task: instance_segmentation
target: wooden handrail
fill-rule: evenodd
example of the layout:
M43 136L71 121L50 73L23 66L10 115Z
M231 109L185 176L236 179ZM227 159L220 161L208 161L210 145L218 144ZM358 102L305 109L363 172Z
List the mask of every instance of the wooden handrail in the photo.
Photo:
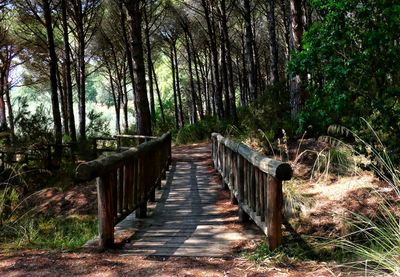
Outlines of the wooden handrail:
M100 238L99 243L101 248L109 248L114 246L114 226L135 210L137 217L145 217L147 212L147 201L154 199L155 189L160 186L162 178L165 178L165 173L171 162L171 133L166 133L161 137L142 144L137 147L129 149L123 152L114 154L107 157L80 164L76 170L76 180L82 182L91 180L97 177L99 232Z
M253 150L241 143L237 143L216 133L211 134L212 144L212 155L214 166L222 176L224 182L229 188L231 192L231 199L239 204L239 215L242 221L247 217L251 217L255 223L259 226L268 237L268 241L270 250L274 250L281 244L282 236L282 181L290 180L292 176L292 170L290 165L276 160L271 159Z

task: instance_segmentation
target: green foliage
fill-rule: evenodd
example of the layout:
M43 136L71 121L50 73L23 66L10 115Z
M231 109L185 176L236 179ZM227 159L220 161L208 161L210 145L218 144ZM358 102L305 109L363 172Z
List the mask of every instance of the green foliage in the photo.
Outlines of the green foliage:
M210 138L212 132L217 132L224 133L227 127L227 123L220 121L212 117L208 117L192 125L186 125L178 131L175 140L176 144L187 144L189 143L203 141Z
M258 131L261 130L266 134L269 140L273 140L275 136L280 130L284 129L288 131L290 137L292 128L289 110L290 110L289 104L288 93L285 86L285 81L273 86L268 87L265 92L258 97L256 105L253 107L242 107L238 108L239 128L242 132L248 136L260 137L261 133Z
M75 249L81 246L89 240L94 238L97 234L98 230L98 226L97 219L93 217L66 217L48 218L41 216L37 217L31 218L25 218L12 223L3 224L0 228L3 235L0 237L0 243L9 248L22 247L52 249Z
M289 67L289 72L312 76L306 82L309 98L300 117L300 132L306 130L308 125L312 125L314 130L320 133L325 131L330 124L339 124L363 131L360 125L360 117L365 117L389 147L396 147L393 137L400 137L400 107L399 103L400 89L400 73L398 69L398 58L400 54L400 46L397 42L400 31L400 5L398 1L392 0L361 1L347 0L315 0L311 2L315 10L323 19L314 23L304 37L303 46L304 50L293 57Z
M22 97L18 99L19 103L15 118L16 134L20 143L43 143L41 144L50 143L53 141L53 135L51 129L52 119L48 116L50 113L50 111L46 109L44 105L39 105L33 114L29 109L28 99L26 97Z
M317 157L313 165L311 177L314 178L324 179L328 178L330 174L334 174L340 176L345 176L350 175L356 172L357 168L356 159L354 158L354 154L351 148L340 145L328 149L324 149L317 153Z
M89 123L88 124L87 129L87 133L86 133L88 137L104 136L108 136L110 135L110 131L109 127L110 123L109 120L105 119L100 112L96 112L93 108L87 115Z

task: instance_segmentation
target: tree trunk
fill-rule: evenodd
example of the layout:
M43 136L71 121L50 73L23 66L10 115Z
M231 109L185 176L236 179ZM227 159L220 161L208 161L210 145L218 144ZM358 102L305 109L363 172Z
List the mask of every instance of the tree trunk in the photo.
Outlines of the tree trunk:
M85 45L86 47L85 39L85 35L83 23L83 19L82 4L81 0L77 0L74 6L76 19L78 49L77 58L77 77L76 75L77 82L79 105L79 134L82 141L86 140L86 83L86 74L85 51Z
M188 39L188 34L189 30L187 29L185 33L185 37L186 49L188 57L188 62L189 76L191 93L192 103L191 111L191 115L192 123L197 123L197 111L195 89L193 74L192 63L192 56L189 38Z
M275 85L279 82L278 61L278 48L276 34L276 28L275 7L275 0L268 0L269 7L268 20L269 26L270 44L271 68L271 82L274 86Z
M124 123L124 133L127 134L128 134L129 129L128 112L128 94L127 83L126 64L124 64L123 79L123 94L122 99L123 99L122 103L123 105Z
M221 53L220 51L221 59L220 57L221 65L221 73L223 84L224 91L225 109L224 108L225 113L225 117L228 118L231 116L230 111L231 111L230 107L230 103L229 94L230 96L229 90L228 73L226 57L227 56L226 51L225 43L225 39L224 35L222 31L222 25L221 27L221 34L222 40L220 45Z
M228 21L226 7L226 0L221 0L222 22L222 28L224 43L226 50L226 54L225 52L226 58L227 68L228 82L228 86L229 94L228 94L230 105L229 104L230 110L230 115L234 122L237 122L236 102L235 89L234 79L233 64L231 52L231 45L227 23Z
M173 42L175 41L171 42L171 51L170 55L171 65L172 74L173 84L172 83L173 89L174 106L175 114L175 126L177 130L179 129L180 125L180 118L179 114L177 97L176 80L175 67L174 48L173 44L176 42Z
M7 106L8 112L9 122L9 126L11 135L10 136L11 144L13 145L15 141L15 127L14 118L13 109L10 96L10 87L8 81L7 84L5 86L5 93ZM6 75L8 80L9 71L8 70Z
M199 66L200 60L195 48L193 38L191 33L189 31L188 35L191 43L191 46L193 50L193 60L195 68L196 77L197 83L197 88L198 94L197 92L198 98L198 105L200 114L200 118L203 119L204 117L204 111L202 97L201 81L199 71Z
M178 99L179 109L179 114L180 126L181 128L184 127L184 118L183 114L182 101L180 85L179 65L178 62L177 51L176 42L174 44L173 42L174 59L176 79L176 87Z
M136 114L137 130L140 135L152 135L151 125L152 126L146 87L146 82L144 62L143 51L142 28L142 16L141 7L142 1L130 1L128 2L124 2L128 12L131 29L132 41L132 52L134 77L135 81L136 99L135 98L137 110Z
M257 97L257 89L256 91L257 86L255 60L254 62L253 39L252 20L251 11L250 0L244 0L244 9L245 31L245 51L247 78L249 93L250 100L254 105Z
M302 20L302 0L290 0L291 18L292 33L293 47L296 52L300 52L302 49L303 23ZM292 121L295 122L299 113L304 105L305 99L306 97L302 82L303 77L299 75L291 76L290 85L290 93L291 115Z
M62 17L63 39L64 43L65 63L65 70L64 74L65 84L65 88L67 95L68 122L71 140L72 143L76 143L77 140L76 133L75 119L73 103L73 91L72 86L71 67L71 63L69 37L68 32L67 13L67 9L66 0L61 0Z
M135 81L133 65L133 60L132 55L131 46L129 42L129 37L128 32L127 32L125 23L126 19L126 15L125 11L123 7L123 3L119 1L119 7L121 16L120 17L120 23L122 31L124 44L127 58L128 69L129 71L129 75L131 79L133 91L133 96L135 108L136 112L139 109L136 105L136 100Z
M157 95L159 103L160 111L163 124L164 122L165 124L165 117L163 105L161 97L161 93L159 87L157 79L157 76L155 71L154 64L152 64L152 69L154 80L155 82Z
M213 99L215 102L216 113L219 119L224 117L223 103L222 98L222 83L219 76L220 72L218 59L219 59L217 44L217 39L215 33L215 25L211 16L210 3L206 0L202 0L202 4L205 14L205 18L206 20L209 39L210 48L213 61L213 79L214 79L213 83L215 83L216 87Z
M155 107L154 92L153 84L152 63L152 55L151 51L150 34L150 30L147 11L144 8L145 33L146 42L147 58L147 71L149 91L150 101L150 110L152 122L155 123L156 121Z
M64 129L64 134L69 135L68 117L67 100L67 95L65 83L65 81L63 86L63 84L60 71L58 67L57 70L57 79L59 94L59 101L61 105L62 127L63 125Z
M57 58L55 48L55 44L54 39L51 13L49 1L45 0L43 2L43 10L45 21L46 29L48 44L49 57L50 57L49 65L51 86L51 99L53 116L55 135L55 142L56 144L54 157L56 161L60 162L62 154L62 128L58 97L57 86Z
M5 69L4 71L3 69L0 74L0 131L6 130L7 129L6 112L4 97L5 91L5 87L7 82Z

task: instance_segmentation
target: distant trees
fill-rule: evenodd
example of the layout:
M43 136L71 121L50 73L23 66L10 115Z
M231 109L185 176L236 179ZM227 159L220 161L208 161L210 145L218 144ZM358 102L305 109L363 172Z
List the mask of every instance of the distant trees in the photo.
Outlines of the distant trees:
M377 118L391 110L385 124L397 126L397 99L393 92L398 86L396 70L392 63L398 50L398 39L392 30L398 30L393 12L394 0L342 2L337 7L331 0L317 1L293 0L244 1L230 0L172 1L150 0L135 1L121 0L39 0L15 0L12 5L7 1L0 1L0 126L14 131L13 109L10 98L10 73L15 64L24 64L24 84L51 92L55 142L59 143L69 137L72 142L86 139L88 90L91 73L102 80L115 111L117 133L129 132L132 123L136 123L136 132L147 135L170 128L178 129L210 116L237 123L239 114L244 110L249 110L255 128L267 126L272 129L291 128L293 132L300 132L310 124L321 130L333 123L354 121L350 111L345 121L341 116L347 113L345 101L369 100L375 107L369 111ZM354 71L369 77L361 83L357 84ZM131 109L136 117L135 122L128 121ZM385 63L368 53L379 53ZM370 17L383 23L374 24L366 19ZM12 17L12 33L6 22ZM78 108L79 115L75 121L74 108ZM372 65L379 70L372 70Z

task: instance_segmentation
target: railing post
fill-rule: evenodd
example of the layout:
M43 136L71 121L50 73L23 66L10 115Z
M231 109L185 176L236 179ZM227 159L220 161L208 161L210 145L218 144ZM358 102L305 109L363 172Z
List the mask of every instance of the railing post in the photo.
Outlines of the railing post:
M168 142L168 162L167 169L168 169L172 162L172 144L171 146L172 142L172 137L170 132L168 135L167 144Z
M97 178L98 207L99 223L99 237L100 235L99 246L102 248L109 248L113 247L114 243L114 220L112 200L112 189L110 183L110 174L106 173L106 174Z
M147 215L147 201L146 196L147 198L145 185L146 179L145 168L143 155L139 155L141 156L138 159L138 169L137 173L138 189L138 201L140 204L137 210L136 211L136 217L139 218L145 218Z
M268 216L267 227L269 247L271 251L275 250L281 243L282 239L282 232L281 228L282 220L282 182L278 180L274 177L270 176L268 177L267 192L267 212Z

